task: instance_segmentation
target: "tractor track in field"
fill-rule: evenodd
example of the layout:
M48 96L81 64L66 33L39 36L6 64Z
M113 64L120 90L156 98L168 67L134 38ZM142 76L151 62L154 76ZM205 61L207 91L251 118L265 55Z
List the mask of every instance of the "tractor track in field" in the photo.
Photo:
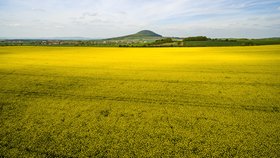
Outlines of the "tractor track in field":
M15 71L16 73L15 69L14 71L12 71L8 73L1 73L0 71L1 77L0 75L0 80L4 78L9 76L10 75L15 75Z
M16 95L14 96L19 97L23 97L21 96L32 98L42 98L46 97L49 98L64 99L87 100L91 101L95 100L102 101L113 101L120 102L137 103L150 104L171 105L190 106L195 107L216 108L226 109L247 110L252 111L273 112L280 112L280 108L276 106L266 106L256 105L258 106L252 105L250 106L246 105L223 103L224 104L219 103L211 102L213 103L202 102L198 102L183 100L158 99L145 98L129 97L118 96L116 97L108 96L96 95L92 95L84 96L86 95L66 94L54 94L46 92L32 91L16 91L10 90L12 91L6 90L8 91L4 91L0 92L0 93Z
M25 74L17 74L13 72L9 73L6 73L1 79L9 75L25 76L40 77L58 78L69 79L69 80L74 79L79 82L83 83L83 81L104 81L123 82L142 82L161 83L180 84L197 84L210 85L228 85L247 86L264 86L275 87L280 88L280 83L272 83L252 82L244 82L220 81L206 81L188 80L190 81L184 80L167 80L147 79L133 79L113 78L108 78L84 76L70 76L50 75L45 75Z
M58 154L53 152L47 151L42 151L34 149L31 149L26 147L26 148L14 146L12 146L6 143L0 143L0 147L2 148L3 146L3 148L12 149L17 149L17 150L29 153L33 153L38 154L37 157L38 155L46 157L50 157L55 158L53 157L69 158L77 158L74 156L70 156L62 154ZM1 155L0 155L1 158L3 156ZM3 157L5 157L4 155Z

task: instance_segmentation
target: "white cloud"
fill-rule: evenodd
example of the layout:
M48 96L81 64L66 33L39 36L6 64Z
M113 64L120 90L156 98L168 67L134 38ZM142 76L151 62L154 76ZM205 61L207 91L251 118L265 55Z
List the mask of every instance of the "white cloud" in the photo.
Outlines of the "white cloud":
M31 8L32 11L39 12L46 12L46 10L39 8Z
M65 28L65 27L61 25L57 25L54 27L60 29Z
M201 33L213 36L217 34L220 36L252 36L252 33L245 34L250 30L258 30L260 33L256 31L254 36L258 37L265 35L260 32L266 32L268 37L273 31L278 37L280 21L276 18L280 18L279 11L271 12L271 5L276 5L275 8L280 5L277 0L268 0L264 1L260 0L200 0L201 1L193 0L121 0L78 0L80 1L72 0L50 0L46 1L28 0L23 1L19 0L9 0L9 5L5 6L0 10L2 27L0 29L7 36L12 36L17 32L24 32L28 36L41 36L45 35L66 36L109 37L122 35L132 33L144 29L151 29L164 35L173 36L183 36L186 34L197 34ZM2 23L11 24L22 24L17 26L26 27L24 31L13 28L4 27ZM3 20L9 20L9 22L2 21Z

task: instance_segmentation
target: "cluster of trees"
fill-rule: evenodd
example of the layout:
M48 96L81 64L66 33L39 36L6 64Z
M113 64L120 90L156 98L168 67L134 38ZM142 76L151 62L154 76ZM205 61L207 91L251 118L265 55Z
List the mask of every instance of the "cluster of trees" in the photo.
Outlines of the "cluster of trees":
M184 43L186 41L207 41L212 39L205 37L207 36L197 36L195 37L188 37L183 39Z
M158 44L171 43L173 42L172 38L165 38L163 39L157 40L154 42L152 43L154 44Z

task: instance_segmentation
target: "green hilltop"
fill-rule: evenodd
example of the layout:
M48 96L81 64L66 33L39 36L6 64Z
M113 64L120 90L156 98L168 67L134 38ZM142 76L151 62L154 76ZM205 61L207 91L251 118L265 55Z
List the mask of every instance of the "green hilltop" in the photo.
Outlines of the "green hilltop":
M163 38L163 36L156 33L152 31L148 30L144 30L137 32L137 33L125 36L118 37L107 39L110 40L155 40Z

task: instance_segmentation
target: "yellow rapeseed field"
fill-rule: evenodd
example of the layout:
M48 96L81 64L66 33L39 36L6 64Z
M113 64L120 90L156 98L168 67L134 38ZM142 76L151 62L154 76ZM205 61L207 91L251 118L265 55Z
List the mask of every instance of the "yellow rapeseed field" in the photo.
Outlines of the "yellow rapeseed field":
M75 47L0 47L0 157L280 157L280 45L273 46L239 47L183 48L107 48Z

